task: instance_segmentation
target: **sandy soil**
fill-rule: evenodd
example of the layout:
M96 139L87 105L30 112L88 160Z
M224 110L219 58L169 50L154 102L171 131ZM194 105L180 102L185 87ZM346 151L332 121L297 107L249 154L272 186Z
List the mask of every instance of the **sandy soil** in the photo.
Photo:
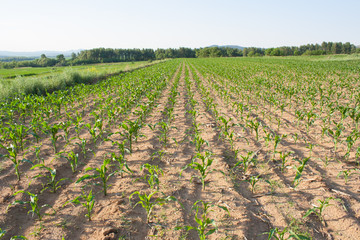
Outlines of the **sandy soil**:
M9 161L1 161L0 184L0 228L7 230L5 240L15 235L22 235L30 239L115 239L199 239L196 230L185 231L186 226L197 226L193 205L198 199L214 204L207 218L215 220L217 230L207 239L268 239L267 232L275 228L282 230L286 227L299 234L310 236L314 239L360 239L360 219L359 175L352 175L345 185L344 177L338 177L339 170L354 169L354 164L331 159L326 166L321 160L332 154L333 147L328 137L320 138L321 128L316 122L309 132L298 124L292 110L285 108L284 112L268 108L266 104L253 100L252 104L257 107L251 111L247 110L247 120L239 116L233 103L241 101L239 95L234 91L235 83L216 75L202 75L196 65L182 62L159 95L149 114L143 120L139 138L133 145L133 151L124 155L133 173L114 174L110 179L108 193L105 197L97 179L76 183L89 167L99 167L110 152L119 154L119 149L109 141L100 140L90 144L91 136L86 129L81 129L80 138L89 140L87 148L94 150L83 155L79 146L81 140L73 139L69 145L61 138L58 142L59 151L79 153L79 164L77 171L73 173L66 159L54 154L50 137L44 137L41 141L41 156L46 164L57 170L57 179L65 178L55 194L47 190L41 192L46 178L32 178L45 171L38 168L30 170L31 164L21 164L22 180L18 182ZM203 189L196 170L183 167L192 162L196 152L194 141L194 124L198 124L199 134L208 144L203 145L201 152L211 151L213 161ZM77 102L68 107L68 112L83 111L83 123L94 122L93 111L97 112L99 105L122 100L115 92L102 97L91 95L81 103ZM45 214L41 223L36 216L27 213L30 209L20 205L9 205L16 200L29 201L26 194L12 195L20 190L39 194L39 205L50 204L56 213L46 206L41 212ZM146 213L141 204L135 205L140 199L136 194L129 198L134 192L149 194L156 190L154 197L174 196L177 200L155 207L148 223ZM133 121L139 118L140 105L133 105L127 113L118 117L113 125L105 124L105 136L113 141L123 141L124 137L117 133L121 122L126 119ZM285 169L281 171L279 153L272 157L272 142L267 146L264 130L272 129L277 135L287 134L276 150L282 152L292 152ZM89 193L90 188L95 193L95 202L91 222L85 217L86 211L83 206L69 203L83 192ZM150 189L145 177L149 171L140 168L147 163L161 168L164 174L159 174L159 189ZM300 164L294 158L302 158L310 157L298 186L294 188L292 182L296 173L292 166ZM256 164L252 164L246 173L234 165L249 151L255 152ZM323 209L323 222L314 214L303 217L308 210L328 197L330 205ZM222 132L221 116L231 120L230 129L237 137L232 146ZM168 144L164 145L159 139L161 128L155 123L169 122ZM254 132L246 125L252 118L262 123L258 142ZM261 178L253 190L250 185L249 180L257 175ZM211 97L217 113L206 105L205 97ZM172 89L178 92L174 106L169 97ZM174 119L169 119L165 112L172 106ZM36 158L32 150L23 155L30 160ZM149 100L144 94L139 102L145 105ZM191 118L192 105L197 112L196 118ZM52 124L66 120L65 114L63 119L52 119ZM115 171L118 167L114 161L109 171ZM345 145L340 145L339 154L345 152ZM76 133L73 128L69 137L75 137ZM296 132L300 134L299 139L292 138ZM276 117L283 123L278 128ZM225 211L217 206L227 207L229 214ZM312 152L308 147L310 143L314 145ZM236 149L239 157L234 159ZM195 100L195 104L191 105L191 99Z

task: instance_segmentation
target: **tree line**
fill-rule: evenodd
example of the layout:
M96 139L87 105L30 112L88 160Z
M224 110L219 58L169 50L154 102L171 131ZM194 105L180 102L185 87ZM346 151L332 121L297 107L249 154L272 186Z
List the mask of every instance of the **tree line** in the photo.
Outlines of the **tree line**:
M298 47L288 47L288 46L273 48L262 48L250 47L242 49L226 47L210 47L194 49L188 48L184 48L172 49L174 48L152 50L154 49L123 49L97 48L88 50L84 50L78 53L72 53L70 58L66 58L62 53L55 58L49 58L43 53L39 59L23 61L19 61L20 58L0 62L0 68L31 67L42 67L65 66L115 62L148 61L172 58L185 58L224 57L242 57L265 56L288 56L311 55L342 54L347 54L360 53L360 48L356 48L356 46L348 42L344 43L338 42L324 42L321 44L312 44L302 45Z

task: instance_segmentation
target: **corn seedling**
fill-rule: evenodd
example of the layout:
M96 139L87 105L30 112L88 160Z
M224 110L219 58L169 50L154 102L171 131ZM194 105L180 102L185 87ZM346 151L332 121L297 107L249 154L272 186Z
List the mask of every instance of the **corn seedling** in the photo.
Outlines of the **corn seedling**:
M282 136L275 134L273 139L274 141L273 149L273 153L272 160L276 159L275 158L276 150L279 144L282 140L283 139L287 137L287 135L286 134L280 135Z
M16 200L8 206L19 204L24 205L30 204L31 210L28 211L28 213L32 213L32 216L37 215L38 219L41 221L42 221L43 215L40 211L45 207L48 207L52 209L55 215L56 212L52 207L51 205L47 204L40 206L38 204L39 199L37 194L34 194L30 192L21 190L15 193L14 196L18 195L19 193L23 193L27 194L30 198L30 201L24 201ZM47 215L49 214L44 214Z
M307 133L309 133L309 129L312 124L313 126L314 120L315 122L314 118L319 116L311 111L313 110L308 111L310 112L305 113L306 117L306 127Z
M18 148L19 146L22 152L24 150L25 138L29 129L23 125L16 125L18 124L14 125L14 129L13 130L18 141L19 145Z
M245 180L250 183L252 193L256 192L255 191L255 189L257 182L259 182L261 180L261 176L259 175L255 176L250 176L249 179Z
M281 161L281 165L280 168L282 172L283 172L286 166L286 164L288 161L287 157L294 152L279 152Z
M174 229L179 230L183 229L186 231L195 230L201 240L206 240L209 236L217 231L217 227L214 219L209 218L209 213L213 211L212 208L216 206L225 211L230 215L228 209L225 207L217 205L215 205L209 202L201 201L203 200L198 200L193 204L192 211L195 211L194 218L194 219L197 224L197 226L183 226L177 227Z
M204 145L209 146L209 145L208 141L204 140L199 134L195 134L195 136L192 142L191 140L191 143L195 145L196 152L201 152L202 149Z
M79 140L81 140L81 143L76 142L75 144L79 146L81 150L81 154L82 153L84 158L86 158L86 155L87 151L86 146L87 142L85 138Z
M114 154L116 153L111 153L111 159L114 161L118 162L118 172L120 172L120 176L123 177L123 173L125 173L132 174L133 172L129 167L126 160L122 154L118 155Z
M129 144L129 150L131 154L132 152L132 145L133 141L137 141L137 139L139 136L139 132L142 126L142 125L138 123L138 120L134 121L126 120L120 125L125 131L122 133L120 134L125 137L126 137L127 141Z
M156 157L159 161L162 161L163 157L165 156L167 152L164 150L159 150L155 152L152 154L152 159L153 161Z
M0 238L1 240L4 236L6 232L6 230L2 230L0 227Z
M149 194L143 193L145 194L142 194L138 191L136 191L130 195L129 198L130 206L131 204L131 199L134 195L138 195L139 199L135 205L134 206L134 207L138 205L139 203L145 209L147 217L147 223L150 223L150 220L152 216L152 212L154 207L157 206L161 206L165 204L170 201L177 201L177 199L176 198L172 196L168 196L164 198L158 197L159 198L155 198L154 195L158 193L158 191L155 191Z
M344 170L340 171L338 175L336 176L338 177L343 176L345 181L345 184L347 184L348 180L351 175L355 174L354 170L356 169L346 169L348 170Z
M84 125L88 130L90 134L92 137L93 142L95 145L97 141L100 136L98 132L98 129L96 125L95 124L93 128L90 123L88 123Z
M295 165L294 168L296 171L296 175L293 182L292 183L295 189L298 185L299 185L304 168L306 164L310 158L309 156L308 158L304 158L303 160L296 159L300 164L300 165L296 167Z
M95 174L91 175L87 174L79 178L76 182L77 183L81 182L87 179L95 179L100 178L102 185L103 191L105 197L107 194L107 189L111 186L107 184L107 183L110 177L114 175L116 172L116 171L109 174L108 171L109 170L108 168L111 161L111 159L110 158L106 158L105 160L104 158L103 164L98 168L92 168L90 167L85 169L86 172L91 171L95 171Z
M219 119L222 123L222 125L220 125L221 131L224 132L224 133L229 131L230 130L230 126L231 127L235 124L230 124L230 123L232 119L233 118L229 118L227 121L223 116L220 116Z
M40 146L33 146L35 152L35 156L38 163L39 165L40 163L40 161L42 161L44 165L44 159L42 158L40 158L40 152L42 144L38 145Z
M280 240L287 240L291 239L304 240L311 240L311 238L306 236L306 235L296 233L292 230L288 228L290 227L288 226L281 230L278 228L277 227L270 230L271 231L264 234L268 234L268 240L273 240L271 239Z
M308 146L305 148L308 148L310 152L309 155L310 158L312 155L313 147L316 146L317 146L317 144L309 143L308 141Z
M143 165L142 165L140 169L142 171L145 169L147 169L148 173L146 174L144 178L148 183L151 189L155 189L155 186L158 190L160 182L159 179L159 175L163 175L163 172L161 168L160 168L156 165L151 165L147 163Z
M242 168L245 174L247 172L248 168L249 168L251 163L253 163L254 153L253 151L249 151L246 153L248 154L243 156L241 155L240 154L241 160L236 163L232 168L233 169L234 169L241 164L242 164Z
M208 174L215 170L214 169L210 170L209 169L213 162L213 159L211 158L212 154L211 152L207 151L203 154L201 153L197 153L195 157L193 158L192 162L185 166L180 173L180 177L181 175L183 170L184 170L188 167L189 167L195 170L198 170L199 174L199 175L190 177L192 178L190 180L191 182L194 177L198 177L200 180L201 181L203 190L205 190L205 180ZM198 159L201 161L200 163L193 160Z
M271 140L272 140L273 136L274 135L270 132L267 132L264 128L263 130L265 134L265 137L262 138L265 140L265 146L268 147Z
M170 127L170 123L162 121L156 124L155 125L155 126L158 125L160 126L160 135L158 136L159 140L159 142L163 144L163 147L167 147L169 139L168 138L168 134L170 129L173 128L177 128L175 127Z
M355 154L355 160L357 165L359 165L359 164L360 160L359 162L360 156L360 147L358 147Z
M70 151L70 152L66 154L68 155L60 155L68 161L71 167L73 173L76 172L78 165L78 156L77 152L76 154L72 151ZM59 153L61 154L65 153L63 152Z
M347 152L345 154L344 158L348 159L350 155L351 150L354 144L357 140L358 139L360 134L356 131L356 130L352 132L351 135L348 136L346 140L347 146Z
M248 123L248 127L254 131L256 135L256 140L258 143L259 139L259 128L261 125L261 123L259 121L255 120L249 120Z
M61 127L64 132L64 136L63 136L66 143L69 143L70 139L69 138L70 130L71 130L70 128L72 123L69 121L65 122L61 122L60 125L61 123Z
M48 174L39 174L34 177L34 178L38 178L43 177L47 179L47 181L46 185L43 185L43 189L40 191L42 192L49 188L50 188L51 192L53 193L57 192L55 191L60 188L59 184L63 181L68 180L68 178L63 178L59 180L56 180L56 177L57 173L56 169L51 169L50 167L46 167L46 166L42 164L37 164L39 165L35 165L30 169L41 168L39 169L44 169L48 171Z
M342 201L339 199L334 199L333 197L329 197L323 200L318 199L317 201L319 204L319 206L313 205L313 208L309 209L305 214L303 217L304 218L305 218L311 214L314 213L319 219L322 223L324 221L323 214L324 209L332 204L329 203L331 199L332 200Z
M92 193L92 189L91 191L90 189L89 194L87 194L84 192L79 196L75 198L75 199L65 203L64 205L65 205L70 202L74 204L80 204L86 208L87 212L85 215L85 217L87 217L90 222L91 220L92 212L95 202L94 196Z
M334 129L328 129L327 131L328 135L332 137L333 138L334 146L334 151L336 154L337 148L337 146L340 141L341 141L340 138L344 129L343 125L340 121L340 123L335 123L337 122L333 121L336 126L336 128Z
M43 122L43 126L45 130L49 133L50 133L51 139L52 144L54 149L54 153L57 153L57 148L56 143L60 136L56 134L58 134L61 128L61 124L47 125L47 123L45 122Z
M3 146L5 145L0 144L0 148L2 148L6 150L7 152L8 153L4 155L0 154L1 157L3 157L7 158L12 161L13 165L14 163L15 173L17 177L18 181L20 181L21 174L20 172L19 165L20 167L20 162L27 162L31 164L33 164L32 162L23 158L24 159L20 160L18 158L18 153L16 149L12 144L8 147Z

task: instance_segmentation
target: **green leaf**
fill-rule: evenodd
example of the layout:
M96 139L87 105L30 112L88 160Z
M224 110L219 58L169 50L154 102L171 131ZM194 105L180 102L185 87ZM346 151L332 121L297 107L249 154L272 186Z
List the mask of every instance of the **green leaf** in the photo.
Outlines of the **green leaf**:
M93 179L99 177L99 175L91 175L87 174L79 178L76 182L76 184L87 179Z

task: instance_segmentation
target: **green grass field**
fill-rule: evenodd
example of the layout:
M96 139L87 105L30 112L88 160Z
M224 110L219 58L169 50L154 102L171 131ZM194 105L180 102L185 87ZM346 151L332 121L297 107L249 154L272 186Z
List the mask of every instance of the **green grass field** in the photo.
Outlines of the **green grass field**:
M98 64L79 66L48 68L32 68L6 69L0 69L0 99L14 97L26 94L36 94L40 95L58 90L81 83L87 84L92 82L97 79L100 79L115 74L149 65L158 63L159 61L147 62L149 61L144 61L140 62L126 62L118 63Z
M107 63L87 65L75 66L53 67L28 67L24 68L6 69L0 69L0 78L11 79L15 78L19 76L24 77L54 74L63 72L63 71L68 69L84 71L90 71L101 72L105 71L109 73L126 70L126 69L130 69L139 67L148 63L147 61L142 61L140 62L131 62L111 63Z

